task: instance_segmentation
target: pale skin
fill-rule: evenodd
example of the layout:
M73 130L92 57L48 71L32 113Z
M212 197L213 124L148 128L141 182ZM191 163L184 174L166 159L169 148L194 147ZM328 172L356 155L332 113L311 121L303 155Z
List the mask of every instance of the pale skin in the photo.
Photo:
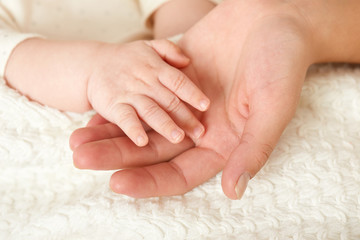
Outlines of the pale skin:
M209 179L222 170L222 189L228 198L237 199L242 197L248 182L265 164L285 128L294 115L307 69L312 64L322 62L360 62L360 31L356 24L360 21L360 2L356 0L340 1L332 0L326 1L294 0L290 1L270 0L241 1L237 0L227 0L216 8L185 34L179 45L186 55L190 57L191 63L182 71L199 86L211 101L210 109L199 116L207 131L200 139L193 141L188 138L174 146L154 131L149 132L151 145L141 148L136 147L117 127L97 116L90 122L88 127L75 131L71 138L71 146L74 151L74 164L80 168L93 169L126 169L114 173L110 181L110 186L114 192L128 195L137 198L183 194Z
M166 40L140 41L123 44L115 44L87 41L56 41L34 38L20 43L14 50L8 62L5 73L5 78L9 86L13 87L31 99L60 110L82 112L94 109L109 121L116 124L138 146L145 146L149 141L145 129L152 128L172 143L180 143L186 135L193 139L198 139L204 134L205 128L190 109L191 106L199 111L207 111L210 101L194 83L183 73L178 68L186 67L190 61L176 45ZM164 37L183 32L198 20L215 5L207 0L175 0L160 7L158 11L153 17L161 20L154 23L155 37ZM170 24L175 14L181 16L183 21ZM187 13L189 18L183 18ZM143 121L146 125L144 130Z

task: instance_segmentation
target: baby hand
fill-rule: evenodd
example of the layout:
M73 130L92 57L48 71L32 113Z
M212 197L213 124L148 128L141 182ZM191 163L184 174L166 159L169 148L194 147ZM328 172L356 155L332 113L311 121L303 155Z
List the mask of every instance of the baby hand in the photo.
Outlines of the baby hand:
M181 142L186 134L193 139L197 139L203 135L205 128L188 108L184 102L201 111L205 111L209 107L210 101L192 81L178 69L187 66L190 61L175 44L166 40L155 40L151 41L138 41L122 45L114 44L102 44L94 59L93 71L88 80L88 99L94 109L105 118L119 126L130 139L138 146L145 146L148 142L148 138L140 119L171 142L176 143Z

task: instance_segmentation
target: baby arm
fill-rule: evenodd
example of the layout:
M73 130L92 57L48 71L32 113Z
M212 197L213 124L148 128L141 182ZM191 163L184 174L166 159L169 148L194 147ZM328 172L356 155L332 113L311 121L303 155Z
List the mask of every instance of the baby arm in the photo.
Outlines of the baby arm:
M62 110L75 111L81 112L93 108L108 120L117 124L138 146L147 145L148 139L138 118L139 117L149 125L173 143L180 142L184 136L184 131L191 137L196 139L203 134L204 128L192 113L181 100L202 111L207 109L209 102L208 98L182 73L175 67L184 67L189 63L189 59L183 55L177 46L166 40L146 41L140 41L127 44L110 44L90 42L70 42L52 41L40 39L29 39L20 44L14 51L8 63L5 74L8 84L30 98L39 102Z
M94 108L107 119L117 124L139 145L147 144L147 137L139 123L136 114L172 142L179 142L184 136L182 129L192 138L197 138L203 133L204 128L180 99L200 110L207 109L208 100L187 77L175 68L185 67L190 61L180 53L178 48L164 41L158 42L140 42L124 45L85 41L53 41L37 38L33 38L22 42L13 51L7 63L4 77L9 85L33 100L61 110L81 112ZM196 0L194 5L189 5L192 1L182 1L174 0L161 6L160 10L154 14L154 30L163 36L170 35L167 29L176 30L174 34L184 31L204 15L212 8L213 4L205 0ZM129 102L130 92L137 96L144 95L143 101L137 101ZM167 12L181 16L181 21L172 21L171 14L163 14ZM185 19L184 14L188 12L190 7L191 12L196 12L190 20ZM134 121L124 121L123 114L133 117ZM124 114L117 113L114 106L121 107ZM140 115L139 108L148 112L145 116ZM139 57L147 54L146 60ZM151 112L158 113L150 118ZM142 53L135 56L131 52ZM201 7L198 12L194 7ZM134 103L143 105L135 107ZM178 135L175 139L171 135ZM148 104L144 105L145 98ZM135 51L138 46L140 51ZM163 25L164 21L169 25ZM121 63L121 67L115 65ZM140 78L137 74L142 74ZM133 90L129 90L131 85ZM162 121L158 121L160 116Z

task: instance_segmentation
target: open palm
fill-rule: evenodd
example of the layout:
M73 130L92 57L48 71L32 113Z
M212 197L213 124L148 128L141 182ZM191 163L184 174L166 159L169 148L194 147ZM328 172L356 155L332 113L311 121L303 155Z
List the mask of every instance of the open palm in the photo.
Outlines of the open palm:
M227 197L234 199L239 198L245 188L248 178L253 177L265 163L271 153L284 129L294 114L306 71L311 62L307 33L304 27L297 24L297 19L289 14L290 5L286 15L272 9L268 10L265 6L251 6L243 1L229 0L220 5L189 31L184 36L179 45L192 60L190 66L183 70L204 92L211 99L211 106L208 111L198 116L206 129L205 135L200 139L193 142L189 139L184 140L181 144L173 145L154 132L149 133L150 143L147 147L139 148L132 144L115 125L109 123L93 125L87 128L78 130L72 135L71 142L74 152L74 163L78 168L100 169L125 169L115 173L110 182L112 189L116 192L135 197L144 197L183 194L212 177L224 168L222 186Z

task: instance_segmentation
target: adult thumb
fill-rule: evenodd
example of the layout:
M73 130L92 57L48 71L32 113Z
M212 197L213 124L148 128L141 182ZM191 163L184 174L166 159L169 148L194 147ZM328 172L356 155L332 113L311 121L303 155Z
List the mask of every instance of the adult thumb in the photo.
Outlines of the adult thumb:
M280 137L286 126L291 119L294 111L290 109L283 109L275 112L273 108L272 111L259 111L249 116L248 120L246 121L239 145L234 150L231 154L227 163L223 171L222 180L222 187L225 195L231 199L240 199L245 191L249 181L265 164L276 145Z

